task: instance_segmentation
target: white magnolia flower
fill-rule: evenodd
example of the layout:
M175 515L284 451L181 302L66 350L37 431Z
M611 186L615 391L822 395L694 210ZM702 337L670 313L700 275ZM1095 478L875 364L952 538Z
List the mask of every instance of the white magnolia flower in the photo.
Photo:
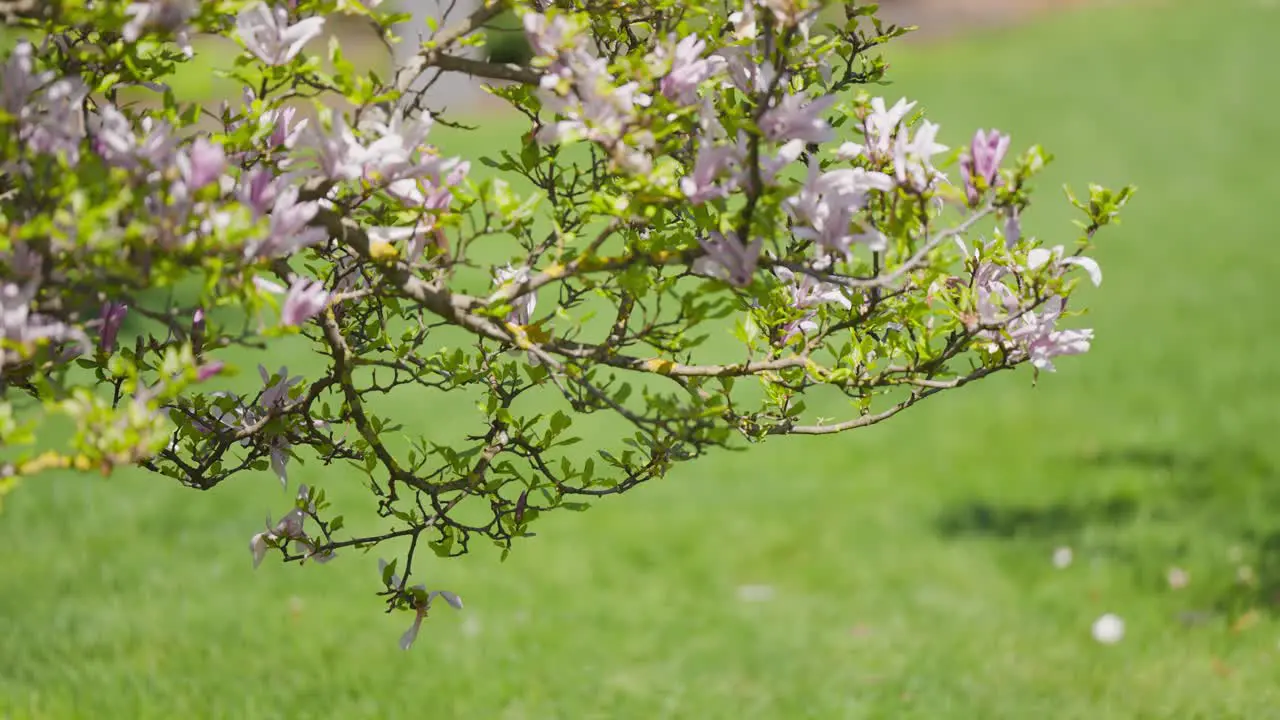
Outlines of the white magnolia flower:
M1029 251L1027 257L1027 268L1033 270L1052 262L1055 269L1060 272L1067 268L1061 266L1074 265L1084 269L1095 286L1100 286L1102 279L1102 272L1098 263L1091 258L1083 256L1065 256L1065 249L1061 244L1050 249L1037 247Z
M512 309L507 317L507 321L512 324L522 326L529 324L536 306L536 293L523 293L512 300ZM494 270L494 284L500 286L510 283L520 284L529 280L529 269L524 267L516 268L509 265Z
M864 120L863 127L867 144L864 150L874 160L884 160L889 158L893 150L894 141L898 127L916 103L902 98L891 108L886 109L884 99L878 97L871 100L871 111Z
M270 7L260 2L243 10L237 17L237 34L250 52L267 65L278 66L290 62L301 50L304 45L322 32L325 19L320 17L307 18L289 26L287 11L281 7Z
M940 126L924 120L917 130L914 138L909 138L909 134L905 129L898 134L895 140L893 152L893 161L898 183L920 190L927 189L935 180L943 176L932 164L932 157L947 150L947 146L937 143L936 139Z

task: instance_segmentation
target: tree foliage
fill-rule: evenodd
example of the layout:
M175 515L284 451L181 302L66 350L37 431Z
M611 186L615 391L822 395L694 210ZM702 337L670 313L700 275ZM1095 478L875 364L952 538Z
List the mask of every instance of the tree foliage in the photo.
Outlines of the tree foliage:
M757 0L699 5L671 0L490 2L431 27L414 61L386 76L356 69L337 41L318 42L335 15L349 14L392 44L404 16L359 0L63 2L9 6L11 20L30 32L5 59L0 97L0 438L7 454L0 484L56 467L103 471L134 464L198 490L269 470L285 485L305 473L285 514L251 536L254 565L273 552L289 562L321 561L388 543L400 557L382 568L380 592L388 607L416 613L406 646L435 598L461 608L457 595L408 583L421 556L460 556L479 540L508 549L542 514L633 488L710 452L785 435L836 434L881 422L933 395L1024 364L1053 371L1055 357L1086 352L1093 332L1069 327L1068 300L1081 281L1102 281L1086 250L1131 194L1094 187L1076 203L1084 218L1051 244L1021 232L1033 178L1050 158L1038 145L1015 151L1007 134L980 129L956 152L907 99L891 103L878 94L886 68L876 49L905 31L876 20L873 7L802 0ZM432 125L460 123L426 101L442 73L466 73L512 107L511 148L453 157L431 143ZM215 109L178 95L168 83L208 35L232 39L239 50L226 74L244 95ZM357 468L371 494L350 525L326 497L316 469L333 463ZM518 19L534 57L522 64L476 59L487 25L505 13ZM236 360L286 349L299 356L277 371L261 364L231 391L213 389L239 371ZM414 414L392 414L385 399L414 397ZM447 418L431 415L432 402L461 397Z

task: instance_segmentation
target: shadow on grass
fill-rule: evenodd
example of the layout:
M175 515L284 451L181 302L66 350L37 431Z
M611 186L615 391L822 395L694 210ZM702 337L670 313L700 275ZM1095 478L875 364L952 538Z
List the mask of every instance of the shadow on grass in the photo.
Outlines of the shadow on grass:
M1118 447L1054 463L1073 468L1083 474L1122 473L1128 477L1126 492L1100 493L1098 497L1030 504L1005 503L989 499L964 500L945 509L933 522L938 535L947 539L982 538L1039 544L1050 540L1070 545L1087 542L1095 550L1134 567L1140 573L1158 569L1163 582L1163 563L1221 552L1221 569L1209 602L1218 611L1234 616L1247 609L1258 609L1280 616L1280 515L1280 465L1258 448L1241 448L1223 444L1213 453L1198 453L1193 449L1161 447ZM1136 473L1142 482L1132 482Z
M1060 502L1040 506L1022 505L1003 505L986 501L967 502L946 511L936 522L938 530L943 537L984 536L1011 539L1021 537L1046 538L1076 533L1088 526L1100 524L1118 525L1131 521L1138 509L1138 502L1132 497L1118 496L1079 504Z

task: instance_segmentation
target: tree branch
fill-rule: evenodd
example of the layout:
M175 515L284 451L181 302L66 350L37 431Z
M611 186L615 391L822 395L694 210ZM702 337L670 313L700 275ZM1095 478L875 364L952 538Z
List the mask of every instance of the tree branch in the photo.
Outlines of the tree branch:
M946 389L957 388L1002 370L1009 369L1013 365L1004 365L994 368L982 368L966 376L950 381L932 381L926 388L913 393L910 397L879 413L862 415L856 418L832 425L779 425L769 428L767 432L772 435L822 435L838 433L883 422L922 400Z
M500 0L487 0L477 10L460 22L437 33L425 43L425 47L396 73L396 88L405 92L427 67L438 67L442 69L449 69L444 65L464 59L444 54L446 50L502 13L506 8L506 4ZM464 62L501 67L496 64L468 60ZM469 73L483 77L492 77L483 73ZM453 69L468 72L455 65Z
M446 71L459 72L475 77L509 81L530 85L538 84L541 76L536 70L511 63L498 63L473 59L441 53L433 53L427 56L426 66L439 68Z

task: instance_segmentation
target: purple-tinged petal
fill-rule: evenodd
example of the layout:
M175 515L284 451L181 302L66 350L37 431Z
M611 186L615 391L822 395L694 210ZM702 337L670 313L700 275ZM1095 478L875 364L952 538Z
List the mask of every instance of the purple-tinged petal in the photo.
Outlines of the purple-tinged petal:
M324 288L322 283L304 278L296 278L290 288L282 309L281 322L287 326L297 327L323 312L330 300L330 295Z
M399 647L405 651L409 650L416 639L419 633L422 622L425 616L425 609L420 609L415 613L415 618L411 626L402 636L399 642Z
M116 302L109 302L104 304L101 314L102 325L100 334L99 347L104 353L110 353L114 351L118 333L128 312L128 305Z
M204 382L220 373L224 368L224 363L220 361L214 361L200 366L197 370L197 382Z

